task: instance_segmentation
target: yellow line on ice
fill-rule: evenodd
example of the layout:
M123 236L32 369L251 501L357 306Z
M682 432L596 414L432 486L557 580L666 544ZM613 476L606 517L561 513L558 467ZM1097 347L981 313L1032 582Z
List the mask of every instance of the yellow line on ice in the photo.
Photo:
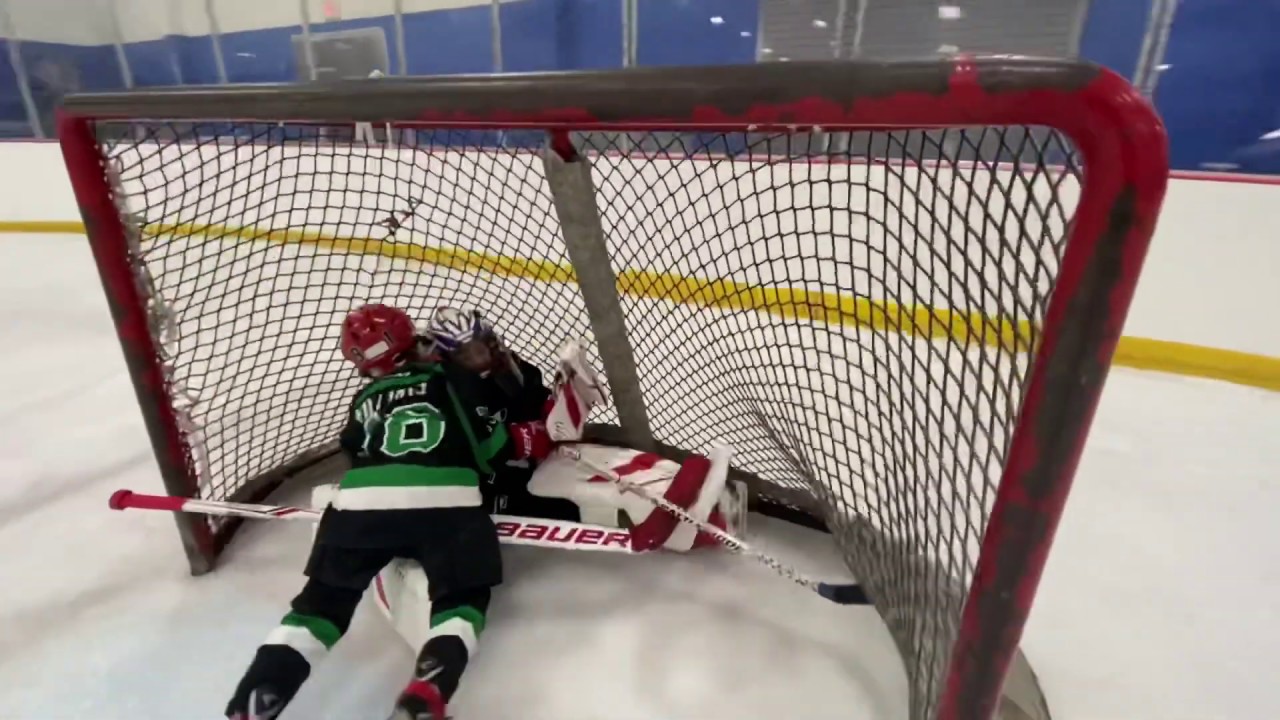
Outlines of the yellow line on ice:
M951 339L959 343L976 342L1014 352L1030 351L1034 335L1030 323L968 312L921 306L904 306L892 302L796 288L756 286L729 280L697 278L626 268L618 274L619 291L628 296L710 308L759 311L789 318L809 319L831 325L863 327L928 339ZM282 243L306 244L337 253L371 255L418 262L462 272L480 272L541 282L577 282L571 265L547 260L504 256L456 248L432 247L365 238L347 237L300 229L272 230L211 224L153 224L146 228L147 234L233 238ZM1113 361L1117 366L1221 380L1280 392L1280 358L1183 343L1128 336L1121 338ZM0 221L0 233L84 234L84 225L78 221Z

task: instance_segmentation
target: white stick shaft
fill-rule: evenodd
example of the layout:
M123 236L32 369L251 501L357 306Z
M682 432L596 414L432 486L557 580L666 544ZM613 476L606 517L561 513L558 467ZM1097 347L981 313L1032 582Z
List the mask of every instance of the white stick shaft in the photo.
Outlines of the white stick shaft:
M574 550L582 550L634 554L630 532L624 529L567 521L532 518L504 515L491 515L503 544ZM147 509L272 520L279 519L318 521L323 514L322 510L312 508L240 503L145 494L122 490L112 496L110 506L115 510L134 509Z
M302 520L317 522L322 515L322 511L311 508L284 506L277 506L189 499L183 499L181 511L202 514L235 516L256 519L275 519Z

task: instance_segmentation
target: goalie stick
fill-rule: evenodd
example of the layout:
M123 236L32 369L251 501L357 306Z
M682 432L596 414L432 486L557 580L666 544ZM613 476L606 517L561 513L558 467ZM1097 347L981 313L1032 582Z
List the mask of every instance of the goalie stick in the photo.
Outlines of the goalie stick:
M504 544L560 549L610 552L628 554L641 554L633 549L631 534L628 530L568 521L521 517L495 514L491 516L497 529L500 542ZM109 501L109 507L114 510L138 509L196 513L219 516L229 516L256 519L284 519L318 521L324 512L314 508L252 504L186 498L139 493L124 489L114 492Z
M748 556L768 567L778 574L832 602L843 605L857 605L870 604L870 599L860 585L855 583L836 584L819 581L807 578L794 568L764 553L753 549L744 541L706 522L698 520L684 509L665 499L651 494L607 468L586 458L576 449L568 445L559 445L557 452L583 465L615 483L623 490L637 495L664 511L710 535L727 548Z

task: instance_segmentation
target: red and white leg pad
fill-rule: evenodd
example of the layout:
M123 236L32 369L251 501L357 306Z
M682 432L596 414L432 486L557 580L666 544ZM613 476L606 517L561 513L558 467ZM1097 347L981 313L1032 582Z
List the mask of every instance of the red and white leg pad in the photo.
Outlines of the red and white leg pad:
M588 463L610 469L613 473L651 495L661 497L687 510L694 517L735 534L742 532L745 519L745 497L739 484L730 485L727 480L731 450L724 448L713 451L710 458L695 456L680 464L649 453L607 446L581 444L574 446ZM582 521L616 527L622 526L620 514L624 514L631 527L633 547L637 550L665 549L679 551L719 544L714 538L653 505L650 501L631 492L625 492L609 478L598 474L587 464L554 454L537 468L528 486L532 494L571 500L579 506Z

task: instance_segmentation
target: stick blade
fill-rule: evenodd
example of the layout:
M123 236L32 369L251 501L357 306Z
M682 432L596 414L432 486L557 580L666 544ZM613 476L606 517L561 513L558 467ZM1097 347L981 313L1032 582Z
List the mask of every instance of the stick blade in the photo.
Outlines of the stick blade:
M837 604L846 605L866 605L871 604L871 600L863 588L857 584L841 584L819 583L818 588L819 595Z

